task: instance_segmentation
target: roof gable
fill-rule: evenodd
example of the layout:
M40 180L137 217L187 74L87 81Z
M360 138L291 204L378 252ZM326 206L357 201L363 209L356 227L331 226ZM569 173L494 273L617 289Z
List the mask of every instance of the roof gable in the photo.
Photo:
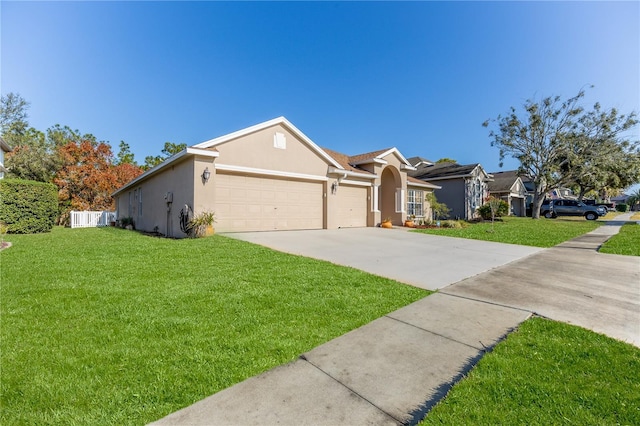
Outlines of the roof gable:
M392 155L396 156L401 163L403 168L412 170L413 168L412 164L401 154L397 148L393 147L385 149L362 154L357 155L349 157L351 164L355 165L376 163L381 164L387 164L385 157Z
M427 165L427 166L436 164L434 162L419 156L415 156L407 159L412 166L417 167L423 165Z
M283 116L257 124L235 132L202 142L193 146L193 148L204 149L209 149L217 146L268 128L279 125L286 127L292 134L298 138L313 151L331 165L337 168L343 168L340 164L284 117Z
M488 185L489 191L494 192L507 192L512 190L515 185L519 182L522 188L524 185L521 179L515 171L506 171L502 172L492 173L493 181L489 182Z

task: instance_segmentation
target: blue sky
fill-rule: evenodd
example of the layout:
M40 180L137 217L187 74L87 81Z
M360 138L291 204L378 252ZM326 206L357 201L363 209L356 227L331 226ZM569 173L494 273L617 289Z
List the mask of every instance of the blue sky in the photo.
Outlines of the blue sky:
M120 139L128 142L140 163L146 155L158 155L166 141L191 145L283 115L318 144L350 155L395 146L407 157L418 155L435 160L448 156L463 164L479 162L489 171L498 171L499 157L481 123L529 100L555 94L566 98L591 85L596 87L587 91L586 107L597 101L626 113L640 110L640 2L132 2L1 2L1 92L18 92L31 103L29 123L42 131L55 124L66 125L110 142L116 152ZM517 167L515 161L506 161L504 169ZM638 127L629 135L638 140Z

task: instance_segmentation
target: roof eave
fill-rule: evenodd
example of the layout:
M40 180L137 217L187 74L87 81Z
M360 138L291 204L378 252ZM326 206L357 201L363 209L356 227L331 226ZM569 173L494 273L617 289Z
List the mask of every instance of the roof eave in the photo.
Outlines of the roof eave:
M439 180L459 179L468 178L472 176L470 174L466 174L464 175L454 175L450 176L434 177L426 177L426 179L430 181ZM423 177L414 176L416 179L423 180Z
M125 191L139 182L158 173L165 168L183 158L190 156L198 155L207 157L216 158L219 156L219 152L206 150L192 147L188 147L170 157L161 163L144 172L144 173L129 182L111 194L113 196Z
M3 138L0 138L0 147L6 152L12 152L13 150L4 140Z
M442 187L437 185L432 184L428 182L419 183L415 182L411 182L407 181L407 186L412 186L424 188L433 189L442 189Z
M370 158L368 159L350 163L355 166L359 165L375 163L385 165L389 163L387 161L380 158L374 157L375 158Z
M372 180L378 177L376 174L356 172L347 170L342 168L340 169L333 167L329 167L327 174L330 175L337 175L355 177L363 178Z

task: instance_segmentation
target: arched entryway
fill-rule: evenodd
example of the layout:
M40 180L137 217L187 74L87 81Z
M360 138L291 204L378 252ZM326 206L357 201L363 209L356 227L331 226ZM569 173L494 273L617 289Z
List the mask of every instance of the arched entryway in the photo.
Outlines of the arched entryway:
M379 199L379 208L381 212L381 219L391 218L392 223L395 225L402 225L402 212L396 212L396 201L397 193L402 186L400 174L396 168L392 166L386 166L381 173L381 181Z

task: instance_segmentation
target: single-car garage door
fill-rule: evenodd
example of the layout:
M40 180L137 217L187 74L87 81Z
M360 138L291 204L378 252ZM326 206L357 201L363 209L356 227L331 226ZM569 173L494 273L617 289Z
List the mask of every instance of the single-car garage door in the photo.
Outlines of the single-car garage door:
M323 186L321 182L298 181L279 179L244 176L228 174L215 174L216 192L215 208L216 218L215 229L222 232L312 229L323 229Z
M338 227L342 228L349 227L365 227L367 224L367 188L359 186L352 186L340 185L337 192L338 204Z

